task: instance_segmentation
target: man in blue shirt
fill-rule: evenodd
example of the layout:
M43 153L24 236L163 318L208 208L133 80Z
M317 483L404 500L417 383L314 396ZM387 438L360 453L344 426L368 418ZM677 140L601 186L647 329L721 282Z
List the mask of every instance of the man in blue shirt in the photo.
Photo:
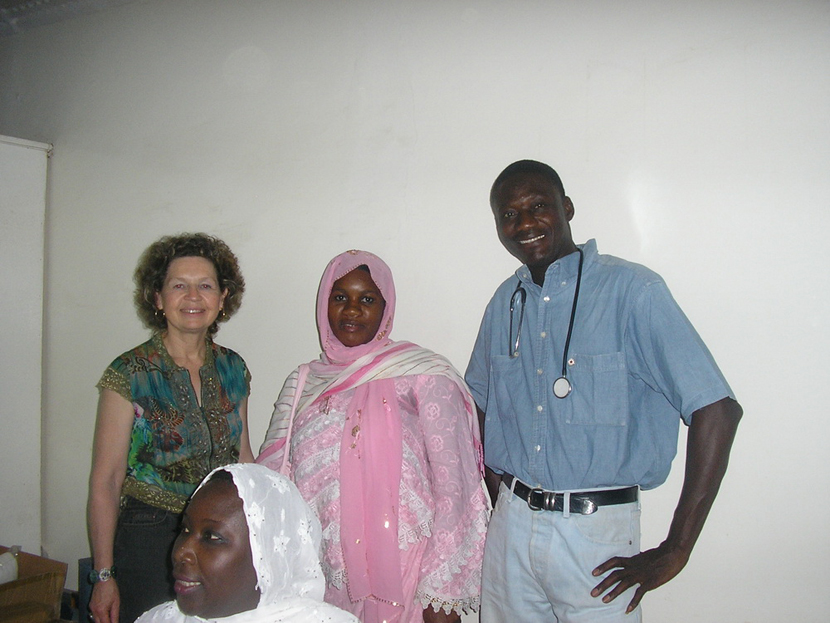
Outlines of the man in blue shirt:
M576 246L569 231L574 209L557 173L545 164L525 159L508 166L493 183L490 200L501 244L524 265L498 288L486 310L466 375L482 419L488 487L496 505L488 532L483 575L481 622L538 621L583 622L640 620L639 604L644 594L672 579L686 564L722 481L742 410L708 350L657 274L642 266L598 253L594 240ZM685 481L667 539L656 548L640 553L638 492L664 483L676 450L680 418L689 426Z

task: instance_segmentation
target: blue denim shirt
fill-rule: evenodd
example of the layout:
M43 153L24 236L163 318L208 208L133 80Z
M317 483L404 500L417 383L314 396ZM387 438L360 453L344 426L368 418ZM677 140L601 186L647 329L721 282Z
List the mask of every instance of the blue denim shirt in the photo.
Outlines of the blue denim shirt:
M595 241L581 245L584 255L583 274L567 365L567 375L574 389L564 400L553 396L552 384L560 376L577 275L579 253L570 254L548 267L543 288L534 283L526 265L499 287L487 307L465 377L478 406L485 411L485 463L497 472L508 472L531 485L559 491L631 485L649 489L664 483L676 452L680 417L689 425L693 412L733 393L702 340L678 306L661 277L649 269L611 256L598 254ZM510 298L520 282L527 293L518 358L509 358L509 343L514 340L521 311L515 310L513 336L508 336Z

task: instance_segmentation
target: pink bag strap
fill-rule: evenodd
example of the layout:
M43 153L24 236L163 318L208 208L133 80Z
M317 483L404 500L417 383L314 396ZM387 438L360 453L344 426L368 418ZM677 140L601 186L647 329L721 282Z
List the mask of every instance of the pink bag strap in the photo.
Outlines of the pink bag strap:
M302 389L307 378L310 369L307 364L302 364L298 370L298 374L297 385L293 399L289 418L288 427L283 448L284 450L282 462L278 472L289 477L291 466L289 459L290 449L290 441L297 408L302 393Z

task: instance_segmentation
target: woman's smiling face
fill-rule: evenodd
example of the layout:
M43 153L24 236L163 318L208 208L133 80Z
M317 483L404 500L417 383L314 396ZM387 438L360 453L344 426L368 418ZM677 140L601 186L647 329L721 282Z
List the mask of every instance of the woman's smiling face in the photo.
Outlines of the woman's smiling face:
M259 602L260 594L257 588L257 575L253 565L248 529L241 500L232 481L213 478L195 494L184 513L180 532L176 540L172 554L174 583L178 606L183 613L208 618L221 618L256 608Z
M372 340L378 332L385 308L385 300L367 270L356 268L333 283L328 303L328 321L335 336L344 346L351 347L365 344Z
M163 311L167 319L168 330L184 333L206 333L221 311L228 289L221 292L215 266L211 261L202 257L187 256L174 259L170 263L161 291L156 293L156 307Z

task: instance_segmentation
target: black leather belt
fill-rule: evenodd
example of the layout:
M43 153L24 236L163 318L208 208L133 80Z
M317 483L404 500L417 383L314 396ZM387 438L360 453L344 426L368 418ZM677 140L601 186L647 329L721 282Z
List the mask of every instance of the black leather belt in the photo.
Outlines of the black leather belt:
M601 506L624 504L637 501L639 489L636 485L627 488L585 492L571 492L569 509L571 513L586 515L594 513ZM526 502L531 510L563 511L565 494L529 487L506 472L502 477L502 482L509 488L515 479L513 493Z

